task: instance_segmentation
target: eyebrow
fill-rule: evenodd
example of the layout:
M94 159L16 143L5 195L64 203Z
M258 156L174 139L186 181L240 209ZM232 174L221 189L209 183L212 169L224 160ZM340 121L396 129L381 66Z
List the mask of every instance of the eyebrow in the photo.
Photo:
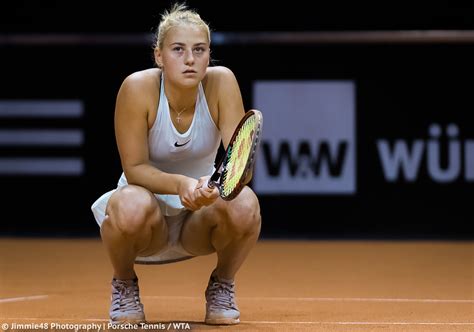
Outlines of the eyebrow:
M170 46L176 45L179 46L184 46L187 44L180 42L173 42L175 43L171 43ZM200 42L195 44L192 46L197 46L206 45L208 44L204 42Z

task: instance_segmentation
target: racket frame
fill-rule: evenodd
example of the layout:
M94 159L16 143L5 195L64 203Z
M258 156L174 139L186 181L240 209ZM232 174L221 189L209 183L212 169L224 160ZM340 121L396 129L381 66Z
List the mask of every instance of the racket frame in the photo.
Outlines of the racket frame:
M245 185L249 183L253 175L253 167L257 150L259 145L261 136L263 121L262 113L259 110L254 109L247 111L238 124L229 142L228 146L219 161L215 170L208 183L208 187L211 188L217 187L219 191L221 198L227 201L234 199L238 195ZM222 188L222 174L224 173L227 162L229 151L232 148L240 129L248 118L252 116L256 116L258 125L253 136L251 146L251 150L245 166L244 171L236 187L232 191L230 195L224 195Z

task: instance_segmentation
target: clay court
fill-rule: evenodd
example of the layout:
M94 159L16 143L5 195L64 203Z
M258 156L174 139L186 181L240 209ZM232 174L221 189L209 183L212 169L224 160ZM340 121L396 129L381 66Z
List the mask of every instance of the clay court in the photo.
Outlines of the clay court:
M178 327L214 331L474 331L474 244L468 241L318 241L290 241L260 240L237 276L237 299L241 312L241 324L236 326L208 326L203 324L205 309L204 290L210 273L215 263L215 254L167 265L136 265L149 330L174 329ZM87 324L95 324L95 330L107 328L110 290L111 268L99 238L79 239L26 239L4 238L0 240L0 323L12 331L32 330L32 324L48 324L49 330L73 330L76 323L84 331Z

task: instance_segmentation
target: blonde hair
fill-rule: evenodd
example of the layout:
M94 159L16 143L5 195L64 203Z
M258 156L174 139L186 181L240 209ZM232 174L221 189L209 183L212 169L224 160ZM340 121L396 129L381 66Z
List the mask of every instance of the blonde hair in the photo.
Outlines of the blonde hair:
M163 48L163 43L169 30L174 27L181 25L194 25L202 29L206 32L208 39L209 45L211 40L210 35L210 30L209 26L206 22L202 20L199 14L195 11L187 8L188 7L184 4L175 3L172 7L170 11L166 10L161 16L161 20L156 31L155 36L154 48Z

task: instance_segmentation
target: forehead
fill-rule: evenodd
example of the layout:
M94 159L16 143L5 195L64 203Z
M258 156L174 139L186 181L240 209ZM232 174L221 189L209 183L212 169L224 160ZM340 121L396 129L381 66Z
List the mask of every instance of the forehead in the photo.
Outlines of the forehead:
M185 25L179 25L171 28L168 32L165 39L165 44L181 43L186 44L207 43L209 42L207 32L204 28L194 25L187 24Z

